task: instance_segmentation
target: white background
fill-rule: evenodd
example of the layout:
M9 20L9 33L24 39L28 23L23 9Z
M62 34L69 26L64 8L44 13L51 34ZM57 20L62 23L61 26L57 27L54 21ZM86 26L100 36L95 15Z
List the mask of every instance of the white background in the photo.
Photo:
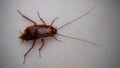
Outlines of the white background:
M120 32L119 34L120 26L120 13L119 15L120 9L119 0L0 0L0 68L120 68L120 57L119 53L120 45L119 47L120 41ZM59 17L59 19L55 22L53 26L58 28L59 27L72 20L76 18L95 7L96 6L95 10L90 13L84 17L78 20L59 30L58 29L58 33L60 33L66 35L91 41L100 45L101 46L97 46L84 42L63 37L59 36L57 36L58 39L62 41L61 43L57 41L52 38L46 38L45 41L45 45L41 51L41 58L39 58L39 55L38 50L41 44L40 40L37 41L36 45L33 49L27 56L26 63L22 65L23 61L23 57L26 51L31 47L32 43L32 41L28 42L24 42L21 46L20 44L21 42L22 41L17 38L21 35L19 31L23 31L26 27L31 25L33 24L26 20L17 12L18 8L21 12L35 21L39 24L41 23L38 17L36 12L39 11L42 18L49 24L55 17Z

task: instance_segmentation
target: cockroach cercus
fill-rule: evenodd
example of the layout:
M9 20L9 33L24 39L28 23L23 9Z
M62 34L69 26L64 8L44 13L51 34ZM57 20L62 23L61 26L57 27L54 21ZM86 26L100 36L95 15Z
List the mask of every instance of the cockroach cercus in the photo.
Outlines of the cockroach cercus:
M20 15L23 15L21 16L34 24L35 25L33 25L26 27L26 28L23 33L21 31L21 36L19 37L22 41L23 43L24 39L26 41L34 40L33 41L32 47L24 54L24 58L23 65L25 62L27 54L31 51L34 46L35 46L36 40L40 39L42 43L42 44L39 49L39 53L40 55L40 51L44 45L44 39L47 37L51 37L55 39L56 40L62 42L56 38L55 35L57 35L69 38L78 40L83 41L94 45L98 45L94 43L86 40L81 39L68 36L62 35L63 34L58 34L57 31L58 30L73 22L86 15L90 13L93 9L89 11L82 15L77 18L76 18L73 20L69 22L58 28L55 28L52 26L55 20L59 18L57 17L54 19L52 21L50 25L47 25L45 21L41 18L39 12L37 12L38 16L42 23L43 24L38 24L34 21L32 20L28 17L23 14L18 10L17 10Z

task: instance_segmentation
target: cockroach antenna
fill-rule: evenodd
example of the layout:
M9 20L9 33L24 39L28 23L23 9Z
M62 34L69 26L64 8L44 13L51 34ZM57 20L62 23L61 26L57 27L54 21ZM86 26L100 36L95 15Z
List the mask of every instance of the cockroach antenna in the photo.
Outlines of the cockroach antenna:
M58 30L68 25L81 18L87 15L95 9L96 8L94 8L90 10L84 14L74 19L69 22L58 28L56 29ZM82 41L85 42L98 46L98 44L85 40L81 39L68 36L67 36L60 34L55 34L57 35L69 38Z
M64 37L73 39L85 42L98 46L99 46L99 45L90 41L89 41L82 39L73 37L60 34L55 34L63 37Z
M56 29L58 30L68 25L81 18L87 15L95 9L96 8L94 8L90 10L84 14L74 19L69 22L58 28Z

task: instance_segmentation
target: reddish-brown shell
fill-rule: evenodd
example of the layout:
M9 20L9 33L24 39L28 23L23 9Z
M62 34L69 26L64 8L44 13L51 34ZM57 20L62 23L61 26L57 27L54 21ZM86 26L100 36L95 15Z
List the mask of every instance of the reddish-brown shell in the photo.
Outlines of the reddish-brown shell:
M32 25L34 26L29 26L25 29L23 34L19 37L20 39L28 41L29 40L33 40L38 39L44 37L52 36L57 33L57 29L54 28L54 27L47 25Z

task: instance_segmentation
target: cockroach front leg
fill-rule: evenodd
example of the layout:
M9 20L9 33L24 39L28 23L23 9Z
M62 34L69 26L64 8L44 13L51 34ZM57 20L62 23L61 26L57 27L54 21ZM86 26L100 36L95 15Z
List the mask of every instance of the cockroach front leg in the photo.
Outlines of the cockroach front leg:
M37 11L38 16L41 21L42 21L44 25L46 25L45 21L41 18L39 12Z
M40 48L39 49L39 57L41 57L41 53L40 52L42 48L44 45L44 39L42 38L41 40L42 44Z
M53 22L59 18L60 17L55 17L57 18L53 19L50 25L51 27L53 23L55 23Z
M35 24L33 25L37 25L35 21L31 20L31 19L24 15L18 10L17 10L20 15L22 15L22 17L23 17L29 21L33 23Z
M33 42L33 43L32 47L25 53L24 58L23 64L25 64L26 57L27 55L32 49L35 45L36 41L35 39Z
M51 37L60 42L62 41L59 40L54 36Z

